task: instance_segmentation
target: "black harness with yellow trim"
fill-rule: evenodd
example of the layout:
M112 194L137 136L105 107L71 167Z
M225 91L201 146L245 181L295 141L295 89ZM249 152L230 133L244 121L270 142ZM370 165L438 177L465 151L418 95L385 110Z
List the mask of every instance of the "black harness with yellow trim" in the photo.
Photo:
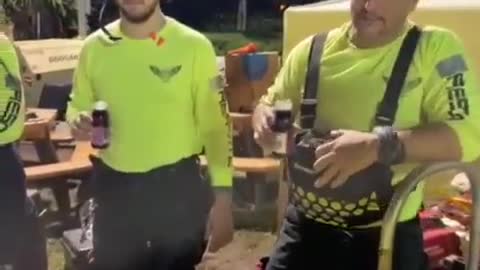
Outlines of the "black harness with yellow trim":
M401 161L399 158L402 153L392 153L403 149L383 147L380 152L382 160L351 176L349 180L341 187L334 189L327 186L320 188L314 187L314 183L319 176L313 169L313 164L316 159L314 150L321 144L331 140L327 133L317 131L314 126L317 110L317 95L319 91L320 61L325 41L328 33L314 35L312 40L306 77L303 99L300 111L300 123L303 130L296 138L295 151L289 159L290 191L290 202L308 218L318 222L344 228L363 226L380 221L383 217L394 192L392 181L393 173L390 166ZM373 123L373 131L383 136L394 133L381 133L385 130L392 130L401 90L403 86L421 34L419 27L414 26L409 31L404 39L397 58L383 98L378 107Z

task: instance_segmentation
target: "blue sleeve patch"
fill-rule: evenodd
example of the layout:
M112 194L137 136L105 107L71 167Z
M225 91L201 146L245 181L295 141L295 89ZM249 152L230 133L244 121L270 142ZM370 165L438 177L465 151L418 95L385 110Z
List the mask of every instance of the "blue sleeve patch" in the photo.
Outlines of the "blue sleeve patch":
M468 70L467 65L464 58L462 54L457 54L445 59L444 59L437 63L436 68L438 73L441 78L449 77L459 73L462 73Z

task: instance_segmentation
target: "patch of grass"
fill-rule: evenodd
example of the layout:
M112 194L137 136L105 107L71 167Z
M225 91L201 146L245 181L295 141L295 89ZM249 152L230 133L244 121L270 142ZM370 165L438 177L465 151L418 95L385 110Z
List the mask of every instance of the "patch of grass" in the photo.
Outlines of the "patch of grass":
M59 241L55 239L49 239L47 242L48 257L49 265L49 270L63 270L64 268L64 262L63 249Z

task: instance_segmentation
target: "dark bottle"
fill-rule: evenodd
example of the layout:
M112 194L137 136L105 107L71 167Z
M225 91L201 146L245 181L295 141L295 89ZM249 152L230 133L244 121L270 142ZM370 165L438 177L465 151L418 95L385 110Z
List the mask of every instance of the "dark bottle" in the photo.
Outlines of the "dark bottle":
M106 102L102 101L97 101L95 105L94 109L92 113L92 129L91 144L93 148L100 149L104 149L108 147L110 143L110 133L109 129L110 127L108 111L107 110L108 106Z
M276 102L273 109L274 115L274 121L271 127L272 131L275 133L275 141L273 147L273 153L278 154L286 154L287 148L288 133L292 126L292 104L290 100L281 100Z

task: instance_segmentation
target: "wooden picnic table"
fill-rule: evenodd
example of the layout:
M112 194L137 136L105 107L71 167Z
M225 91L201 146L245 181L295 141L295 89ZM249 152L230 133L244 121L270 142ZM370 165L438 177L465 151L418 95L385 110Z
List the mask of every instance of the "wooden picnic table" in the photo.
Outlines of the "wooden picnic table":
M50 131L55 127L56 121L57 110L50 109L28 108L27 111L27 118L25 122L24 129L23 140L33 141L37 153L39 158L40 163L45 164L58 162L59 161L54 144L50 138ZM29 114L33 114L37 117L33 118L28 118Z
M27 119L26 124L27 125L38 122L44 122L46 123L52 127L55 125L55 121L57 114L57 110L53 109L33 108L27 108L27 116L30 114L35 114L36 116L35 118Z
M90 155L97 155L98 151L92 148L89 141L76 141L74 150L71 156L70 160L61 162L56 159L49 159L47 155L42 155L44 161L51 161L39 166L35 166L26 168L27 180L32 185L41 185L46 183L52 187L60 212L67 214L70 208L70 200L68 194L68 187L66 179L81 175L89 175L92 165L89 159ZM248 155L241 157L234 157L232 163L235 170L247 173L247 179L256 181L255 177L249 177L249 175L256 174L274 173L279 171L281 167L281 162L273 158L264 158L263 156ZM247 148L253 144L253 138L251 124L251 114L245 113L230 113L233 128L236 132L239 140L244 144L248 144ZM39 116L39 120L29 122L27 125L36 126L40 125L49 126L47 123L55 119L54 115L51 110L31 109ZM201 156L201 164L204 169L207 165L207 160Z
M47 168L60 162L55 145L51 138L51 133L56 125L57 110L53 109L27 108L27 113L22 140L32 142L38 157L40 165L26 168L27 180L27 184L37 187L46 187L51 188L55 198L59 212L63 219L68 215L71 207L71 203L69 195L69 188L66 179L59 176L55 178L55 171ZM32 182L40 172L44 173L46 168L46 172L52 173L49 178L43 178L47 181L38 181Z

